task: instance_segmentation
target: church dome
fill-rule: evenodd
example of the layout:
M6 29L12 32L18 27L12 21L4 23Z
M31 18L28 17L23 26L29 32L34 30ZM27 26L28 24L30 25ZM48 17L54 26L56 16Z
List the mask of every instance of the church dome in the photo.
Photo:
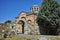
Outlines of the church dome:
M34 13L38 13L40 9L38 5L33 5L30 9L31 12Z

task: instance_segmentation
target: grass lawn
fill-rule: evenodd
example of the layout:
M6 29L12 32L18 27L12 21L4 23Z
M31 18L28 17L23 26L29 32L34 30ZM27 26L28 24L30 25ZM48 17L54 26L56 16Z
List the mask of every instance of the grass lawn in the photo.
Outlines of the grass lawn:
M26 40L28 39L24 37L20 37L14 36L16 37L11 37L4 39L7 40Z
M10 38L6 38L0 39L1 40L27 40L27 38L21 37L8 37Z
M34 40L38 38L37 34L36 36L32 36L32 35L30 36L29 37L27 36L27 37L22 37L22 36L14 36L14 37L3 38L3 39L0 39L0 40ZM51 39L51 40L60 40L60 36L47 36L47 35L41 35L39 36L40 39L41 37L43 38L44 36ZM32 37L35 37L35 38L32 38ZM28 38L27 37L28 37Z

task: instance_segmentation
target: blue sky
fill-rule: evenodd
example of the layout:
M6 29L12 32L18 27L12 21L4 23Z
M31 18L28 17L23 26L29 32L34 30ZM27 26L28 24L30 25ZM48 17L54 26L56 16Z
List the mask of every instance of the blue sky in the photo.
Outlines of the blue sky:
M28 11L30 11L30 7L36 4L36 5L40 6L42 2L42 0L0 0L0 22L5 22L7 20L14 20L17 15L18 17L18 14L22 11L30 12ZM57 1L60 2L60 0Z

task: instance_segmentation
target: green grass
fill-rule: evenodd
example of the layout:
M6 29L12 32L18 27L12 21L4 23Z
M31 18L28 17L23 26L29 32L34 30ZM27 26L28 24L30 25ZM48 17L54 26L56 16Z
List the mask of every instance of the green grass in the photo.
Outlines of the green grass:
M9 37L7 38L0 39L1 40L35 40L35 39L30 37L32 37L32 34L29 38L20 36ZM33 35L33 37L36 37L36 40L38 36L40 37L38 38L43 37L44 37L44 36L51 39L52 40L60 40L60 36L52 36L44 35ZM32 39L30 39L30 38L31 38Z
M27 40L27 38L23 37L18 37L14 36L16 37L12 37L4 38L0 39L1 40Z
M27 38L21 37L15 37L17 36L8 38L4 39L6 40L27 40Z

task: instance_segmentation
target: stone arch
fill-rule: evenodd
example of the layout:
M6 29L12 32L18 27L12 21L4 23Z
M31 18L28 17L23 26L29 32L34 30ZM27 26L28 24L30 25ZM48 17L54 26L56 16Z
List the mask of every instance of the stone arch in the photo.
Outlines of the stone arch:
M26 24L26 23L25 19L19 19L21 20L17 21L17 24L23 23L22 24L22 34L24 34L24 28ZM20 22L21 23L19 23L19 22Z
M22 34L24 34L24 26L25 22L22 20L18 20L22 23Z
M21 19L25 19L26 21L26 18L25 17L21 17Z

